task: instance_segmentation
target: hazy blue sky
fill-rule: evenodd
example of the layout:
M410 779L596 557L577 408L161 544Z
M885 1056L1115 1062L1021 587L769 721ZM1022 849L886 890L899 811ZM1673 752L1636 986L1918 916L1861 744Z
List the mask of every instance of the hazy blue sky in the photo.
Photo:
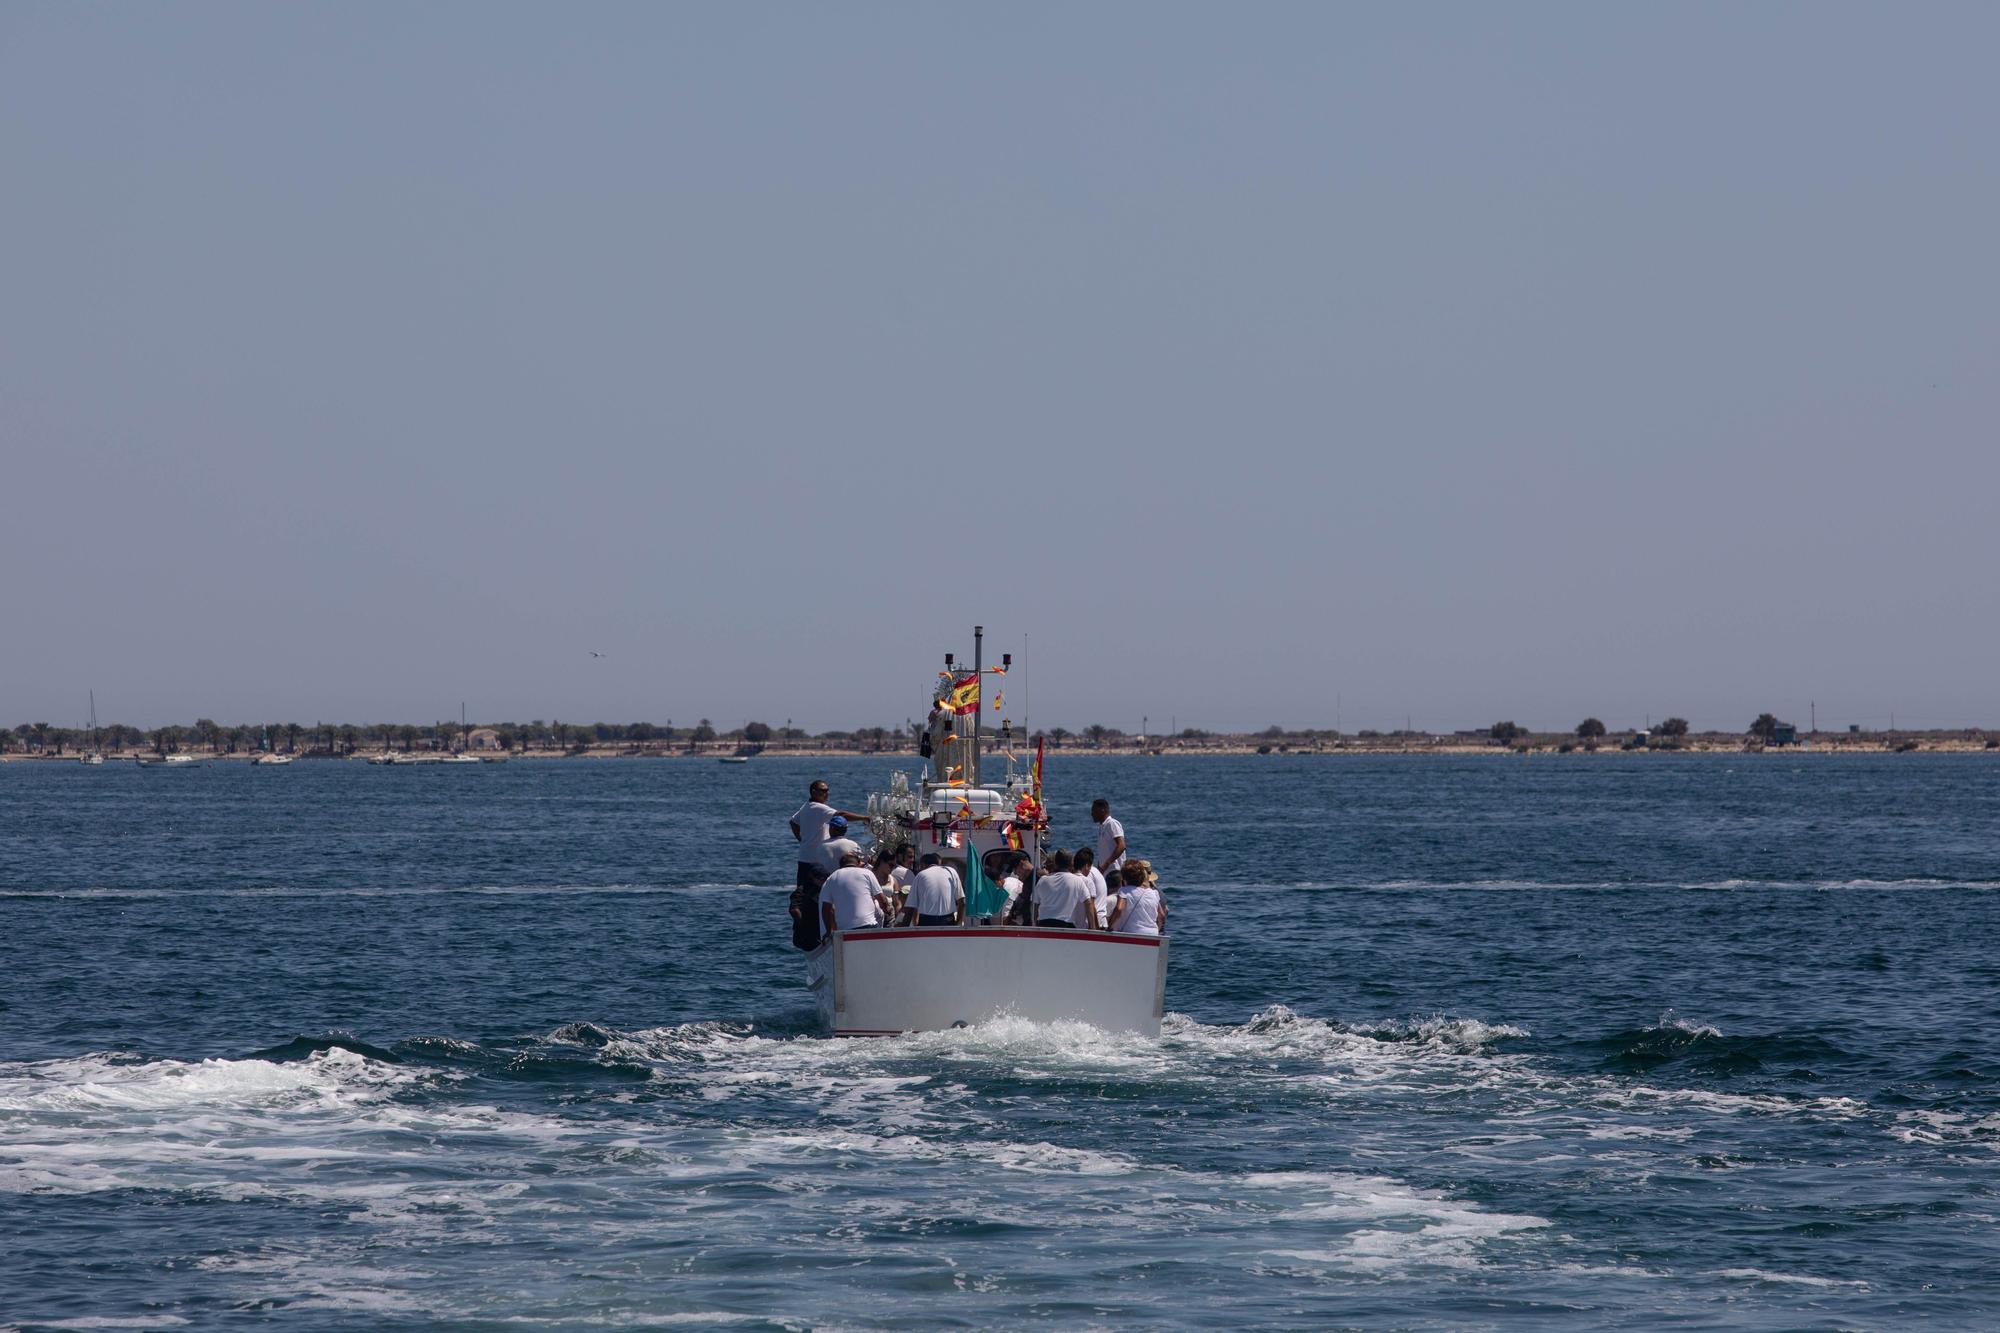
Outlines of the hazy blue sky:
M1999 724L2000 404L2000 5L1785 5L37 5L8 0L0 32L0 722L80 720L91 687L107 720L404 719L474 716L868 725L917 714L937 657L983 620L1002 648L1030 639L1026 697L1038 725L1329 726L1450 726L1661 717L1736 727L1767 707L1802 721Z

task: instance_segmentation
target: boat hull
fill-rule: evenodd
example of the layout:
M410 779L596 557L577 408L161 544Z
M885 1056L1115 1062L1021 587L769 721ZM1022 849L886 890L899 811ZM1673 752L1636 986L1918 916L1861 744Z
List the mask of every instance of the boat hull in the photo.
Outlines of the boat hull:
M836 1036L863 1036L941 1030L1009 1015L1040 1022L1075 1020L1113 1031L1156 1036L1160 1030L1168 950L1168 938L1094 931L987 927L922 927L840 932L808 954L808 984L814 991L822 1023Z

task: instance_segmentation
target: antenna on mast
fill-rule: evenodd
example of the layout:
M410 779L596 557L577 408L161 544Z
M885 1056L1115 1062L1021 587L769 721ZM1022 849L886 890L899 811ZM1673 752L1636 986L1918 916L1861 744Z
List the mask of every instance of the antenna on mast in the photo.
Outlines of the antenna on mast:
M967 786L976 788L979 784L979 767L982 726L985 704L983 674L983 626L974 625L975 642L974 671L975 688L971 750L968 762Z
M1022 681L1018 688L1022 699L1023 725L1022 733L1024 742L1032 739L1033 733L1030 722L1030 716L1028 707L1024 676ZM1023 644L1021 652L1022 659L1024 664L1027 656L1028 635L1024 632L1022 636Z

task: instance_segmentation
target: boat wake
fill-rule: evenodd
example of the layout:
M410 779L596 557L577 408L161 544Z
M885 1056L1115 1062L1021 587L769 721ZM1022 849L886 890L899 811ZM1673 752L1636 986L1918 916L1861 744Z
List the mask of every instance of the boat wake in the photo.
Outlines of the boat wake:
M1755 1164L1713 1152L1715 1126L1782 1121L1789 1144L1818 1133L1871 1134L1885 1151L1988 1152L2000 1142L2000 1116L1911 1111L1848 1099L1676 1086L1646 1076L1751 1046L1684 1019L1594 1038L1601 1068L1564 1066L1524 1028L1480 1018L1429 1015L1338 1022L1275 1005L1234 1026L1169 1015L1159 1039L1007 1017L968 1028L849 1043L756 1023L706 1022L627 1030L582 1020L503 1042L427 1035L378 1047L346 1036L306 1036L238 1058L163 1061L120 1052L0 1066L0 1213L31 1229L62 1217L63 1200L157 1199L208 1205L176 1216L175 1250L200 1257L179 1288L191 1311L213 1301L470 1320L502 1316L563 1321L547 1292L612 1267L631 1276L599 1293L594 1320L745 1316L745 1272L825 1292L810 1322L863 1322L880 1285L967 1299L974 1322L1025 1322L1078 1273L1119 1274L1194 1243L1228 1270L1297 1293L1360 1282L1450 1281L1499 1272L1617 1272L1619 1282L1665 1280L1551 1229L1555 1196L1497 1182L1551 1178L1610 1197ZM1172 1323L1172 1284L1111 1281L1092 1304L1135 1319ZM870 1283L826 1283L829 1256L857 1246L869 1257ZM286 1213L323 1219L309 1247ZM1123 1131L1108 1137L1092 1127L1115 1104Z

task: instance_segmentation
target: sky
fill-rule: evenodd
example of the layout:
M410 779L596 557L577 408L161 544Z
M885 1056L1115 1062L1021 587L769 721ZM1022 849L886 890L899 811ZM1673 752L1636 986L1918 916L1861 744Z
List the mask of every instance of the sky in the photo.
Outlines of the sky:
M973 623L1019 659L1006 711L1032 726L1253 728L1633 724L1671 714L1735 730L1763 710L1822 725L1999 726L2000 156L2000 7L1982 4L879 5L45 4L0 4L0 721L107 722L475 719L792 721L815 731L920 718L943 651L970 654Z

